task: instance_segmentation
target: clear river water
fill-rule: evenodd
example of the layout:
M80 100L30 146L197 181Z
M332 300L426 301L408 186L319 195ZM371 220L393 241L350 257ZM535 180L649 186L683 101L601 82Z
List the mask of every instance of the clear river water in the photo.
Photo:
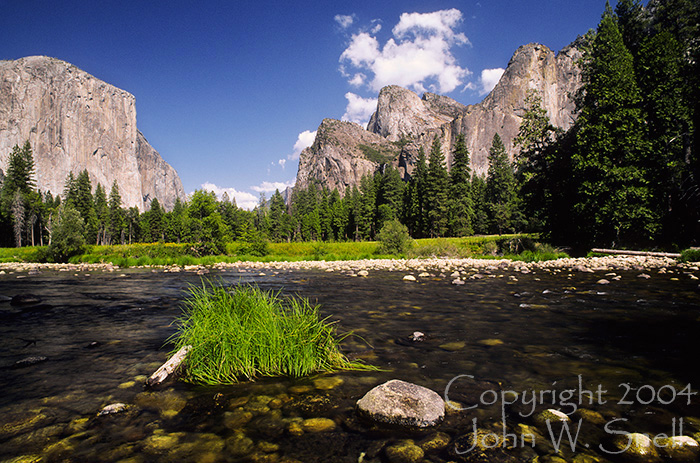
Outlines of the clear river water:
M533 272L527 275L501 269L454 286L449 277L429 276L408 283L400 272L372 271L367 279L316 270L278 271L243 270L213 271L208 276L232 285L254 283L264 289L305 297L320 305L322 315L338 321L338 331L356 333L342 344L345 353L379 367L382 371L334 373L299 379L271 378L229 386L207 387L176 382L155 390L144 389L144 380L167 359L170 338L188 285L200 283L199 275L134 269L111 272L52 272L0 275L0 443L0 461L141 462L326 462L451 461L562 462L556 458L583 463L621 460L609 442L621 431L700 436L700 368L700 294L697 283L681 272L649 270L650 279L637 278L638 272L617 272L621 279L604 286L595 283L606 273ZM444 422L435 429L415 431L377 427L356 417L355 402L371 388L394 377L425 386L457 403L464 411L449 409ZM556 435L535 416L547 408L571 414L571 434L556 445ZM475 426L479 434L510 435L495 446L468 451ZM103 406L116 403L127 404L126 412L97 417ZM12 306L9 297L32 294L40 299ZM409 338L415 330L427 335L418 343ZM412 457L406 446L424 454Z

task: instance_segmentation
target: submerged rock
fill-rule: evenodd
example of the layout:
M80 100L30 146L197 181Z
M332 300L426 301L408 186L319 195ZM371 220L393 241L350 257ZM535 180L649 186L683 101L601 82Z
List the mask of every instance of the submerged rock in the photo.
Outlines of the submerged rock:
M424 428L439 424L444 419L445 411L445 404L443 400L436 392L418 385L399 380L391 380L372 389L357 402L357 410L360 415L377 422L393 425Z
M18 306L31 305L42 303L42 299L38 296L30 294L20 294L12 297L10 304L14 306Z
M391 463L417 463L422 461L424 456L424 451L411 440L404 440L391 445L386 448L385 451L387 457Z
M629 434L617 436L613 443L616 448L621 451L624 456L641 463L651 463L660 461L660 457L656 447L651 438L644 434L638 433L629 433Z
M31 356L20 360L14 363L13 368L22 368L34 365L48 360L48 358L44 356Z
M661 452L674 461L683 462L690 462L695 461L700 453L700 444L694 439L688 436L672 436L664 439L658 439L656 443L660 448Z
M123 403L115 403L106 406L98 412L97 416L101 416L119 413L126 411L129 407Z

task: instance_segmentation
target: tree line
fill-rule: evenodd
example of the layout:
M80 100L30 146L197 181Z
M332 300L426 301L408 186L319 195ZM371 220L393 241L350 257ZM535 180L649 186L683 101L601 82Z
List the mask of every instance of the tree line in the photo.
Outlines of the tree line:
M598 27L581 38L583 85L576 96L577 118L572 128L565 132L551 125L538 92L528 91L520 132L513 142L519 151L511 163L499 134L494 135L488 156L488 173L484 178L471 172L469 155L463 135L455 138L449 170L437 136L427 155L422 149L409 179L404 179L391 164L384 164L341 195L316 183L294 189L288 205L278 190L267 200L264 196L252 212L240 208L225 193L220 200L211 192L197 190L186 200L177 200L172 211L166 211L155 198L146 212L123 207L117 182L108 191L100 184L93 188L87 171L68 175L62 196L36 190L30 143L12 150L0 193L0 223L3 246L51 244L57 229L76 228L86 244L108 244L142 242L192 243L201 254L225 253L227 241L240 240L254 244L266 241L373 240L387 221L400 221L414 238L460 236L491 233L538 232L555 243L583 249L592 246L685 246L698 243L700 235L700 166L696 126L700 111L698 4L690 0L655 1L653 9L643 7L639 0L620 0L614 11L607 3Z

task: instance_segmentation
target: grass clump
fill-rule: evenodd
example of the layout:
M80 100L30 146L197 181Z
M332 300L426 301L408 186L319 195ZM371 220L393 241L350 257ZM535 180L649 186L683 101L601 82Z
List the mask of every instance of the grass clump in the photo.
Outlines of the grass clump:
M240 286L230 289L220 284L203 281L202 287L191 287L185 302L185 313L177 322L179 329L174 338L176 345L173 353L185 346L192 346L184 364L184 379L191 382L206 384L231 384L243 379L252 379L263 376L286 376L299 377L317 372L334 371L343 369L366 370L374 367L355 361L350 361L340 352L339 343L349 335L337 337L334 323L319 318L319 309L304 298L282 298L277 294L263 291L255 286Z

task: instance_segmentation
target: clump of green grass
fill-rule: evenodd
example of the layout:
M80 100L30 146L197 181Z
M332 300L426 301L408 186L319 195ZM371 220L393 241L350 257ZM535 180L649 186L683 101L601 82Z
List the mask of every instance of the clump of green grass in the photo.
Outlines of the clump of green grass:
M263 376L287 376L298 377L320 372L343 370L367 370L376 368L356 361L350 361L340 352L339 343L349 335L337 336L335 326L328 318L320 319L318 308L304 298L283 298L273 292L266 292L254 286L240 286L230 289L221 284L204 281L201 287L191 287L184 303L185 314L175 322L179 325L178 332L173 336L176 346L173 353L185 346L192 346L184 362L184 379L191 382L206 384L231 384L243 379L252 379Z

